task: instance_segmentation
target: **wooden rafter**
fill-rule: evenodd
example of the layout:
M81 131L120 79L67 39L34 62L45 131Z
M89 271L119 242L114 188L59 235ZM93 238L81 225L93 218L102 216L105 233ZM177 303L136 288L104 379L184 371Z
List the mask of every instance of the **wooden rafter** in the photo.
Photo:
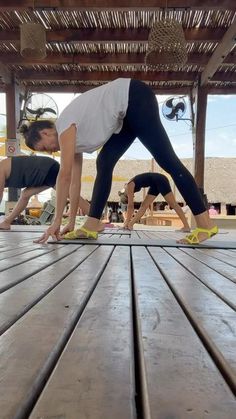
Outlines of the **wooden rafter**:
M42 71L36 72L27 70L16 73L16 75L20 80L25 81L35 80L36 81L42 80L47 81L64 81L68 80L73 81L101 81L103 82L113 80L120 77L124 77L138 79L145 81L193 81L191 82L197 81L199 74L198 72L171 72L167 71L163 72L162 71L158 72L152 71L147 72L141 71L121 71L96 71L92 72L82 71L72 71L68 72L62 71L55 71L49 72ZM235 73L226 73L219 72L214 74L213 81L235 81Z
M185 80L190 81L196 80L198 73L194 73L188 72L189 73L177 72L143 72L139 71L135 72L126 71L128 72L112 71L106 72L102 71L88 72L87 71L81 72L76 71L66 72L62 71L52 72L47 72L43 71L39 72L27 71L28 70L17 73L19 80L25 81L29 80L60 81L64 80L77 81L100 81L104 82L113 80L120 77L135 78L146 81L155 81L159 80L166 81L170 80L173 81Z
M206 85L209 81L214 75L217 70L224 60L227 55L231 50L236 41L236 17L234 21L225 34L222 40L215 50L206 67L201 76L201 84L202 86Z
M7 1L1 1L1 6L2 10L22 10L30 8L37 9L55 9L53 8L64 9L83 10L88 9L92 10L103 9L120 9L124 10L128 9L130 10L145 9L145 10L161 8L166 8L167 3L166 0L129 0L129 2L126 0L85 0L81 1L75 0L50 0L50 2L46 0L25 0L21 1L15 0L11 0ZM222 9L235 9L235 0L168 0L168 8L181 9Z
M39 65L49 65L72 64L77 64L82 66L101 65L113 66L118 65L140 65L145 63L145 53L125 53L109 54L102 55L98 53L77 54L49 53L46 58L37 60L35 59L24 58L18 53L0 53L0 61L5 64L10 64L26 66L38 64ZM211 56L210 54L189 53L188 58L187 65L191 65L206 66L208 63ZM229 54L224 60L222 64L227 66L236 64L236 54ZM160 56L160 65L161 63L161 54Z
M148 43L149 28L145 28L133 29L135 28L123 29L90 29L72 29L48 30L46 35L48 43L55 42L59 43L61 42L92 43L97 43L97 44L110 42L141 43ZM189 42L216 42L220 41L226 32L225 28L194 28L190 29L184 29L185 39ZM10 42L19 41L20 37L20 32L18 28L13 30L0 30L0 42Z

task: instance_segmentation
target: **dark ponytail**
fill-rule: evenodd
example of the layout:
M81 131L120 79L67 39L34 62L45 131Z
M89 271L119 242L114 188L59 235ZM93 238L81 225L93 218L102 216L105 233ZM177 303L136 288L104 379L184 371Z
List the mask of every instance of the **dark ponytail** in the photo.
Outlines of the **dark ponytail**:
M55 126L53 122L49 120L44 120L42 121L37 121L33 122L29 125L23 124L20 128L19 132L23 135L26 144L30 149L35 150L35 147L37 143L41 140L41 136L40 132L45 129L50 129L55 127L53 126Z

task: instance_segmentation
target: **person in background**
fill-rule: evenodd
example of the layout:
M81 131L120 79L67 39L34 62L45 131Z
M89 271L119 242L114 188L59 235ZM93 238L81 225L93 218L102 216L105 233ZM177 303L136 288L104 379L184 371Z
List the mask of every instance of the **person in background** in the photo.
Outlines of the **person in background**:
M176 201L169 182L166 176L157 173L153 173L147 172L148 173L143 173L136 176L129 181L125 188L125 194L128 206L127 216L126 220L124 224L124 228L127 229L132 230L135 223L137 223L145 213L147 209L153 202L160 192L170 208L171 207L175 211L183 223L183 227L179 230L186 232L190 232L190 228L187 220L180 206ZM137 213L133 217L134 211L134 194L139 191L144 187L149 187L147 194L139 209Z
M127 217L127 203L124 201L126 201L125 190L127 184L125 184L123 189L120 191L118 193L120 201L119 205L120 207L120 209L122 213L124 220L125 221Z
M218 211L216 209L214 205L210 205L209 211L209 215L218 215Z
M24 188L17 203L13 210L0 224L0 230L10 230L12 222L19 216L21 212L25 210L31 197L50 188L55 188L57 176L59 171L60 166L58 162L50 157L42 156L22 156L8 157L0 162L0 201L2 200L4 188L7 187L12 187L21 189ZM81 196L80 203L82 206L85 201Z
M55 240L60 240L65 232L65 239L75 239L86 238L97 239L100 220L111 189L113 169L118 161L137 137L151 154L161 168L170 174L176 186L194 215L197 227L183 239L178 240L179 243L196 244L210 238L218 232L218 228L210 218L202 196L192 175L176 155L160 119L158 105L154 92L146 83L133 79L120 78L92 89L75 98L63 111L55 123L48 120L32 122L29 126L22 124L21 131L29 148L40 152L45 151L52 152L60 150L61 154L60 170L58 175L56 189L57 194L55 218L52 224L36 242L45 243L50 236ZM93 191L89 216L83 226L76 230L72 231L72 227L60 230L62 216L69 190L72 189L74 221L80 196L83 152L91 153L101 149L97 157L97 174Z

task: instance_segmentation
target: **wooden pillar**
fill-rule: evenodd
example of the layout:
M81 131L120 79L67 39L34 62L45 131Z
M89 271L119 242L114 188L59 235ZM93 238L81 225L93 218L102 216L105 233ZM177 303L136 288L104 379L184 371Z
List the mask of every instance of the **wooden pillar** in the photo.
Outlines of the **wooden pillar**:
M6 91L6 114L7 140L16 140L17 136L17 125L20 119L20 92L18 87L14 81L10 82L12 83L7 84ZM8 201L17 201L19 196L19 192L17 188L9 188L8 193Z
M227 215L227 211L226 204L225 203L221 203L221 215L226 216Z
M193 142L194 146L194 176L196 181L199 188L204 188L204 170L205 148L205 131L206 119L207 97L207 93L206 88L198 87L196 92L195 99L195 126Z
M204 195L204 178L205 156L205 131L206 121L207 99L207 89L199 85L194 93L195 109L194 121L193 136L193 141L194 163L194 177L199 188L206 202L206 198Z

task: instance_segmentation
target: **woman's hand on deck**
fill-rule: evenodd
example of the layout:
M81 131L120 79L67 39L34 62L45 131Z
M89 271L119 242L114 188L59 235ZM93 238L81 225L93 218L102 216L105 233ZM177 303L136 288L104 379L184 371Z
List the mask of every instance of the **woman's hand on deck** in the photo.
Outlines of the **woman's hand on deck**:
M128 230L133 230L133 224L130 222L126 223L124 223L123 229Z
M54 222L43 234L40 238L34 241L34 243L44 244L50 237L51 236L53 241L61 240L60 227L60 223L58 222Z

